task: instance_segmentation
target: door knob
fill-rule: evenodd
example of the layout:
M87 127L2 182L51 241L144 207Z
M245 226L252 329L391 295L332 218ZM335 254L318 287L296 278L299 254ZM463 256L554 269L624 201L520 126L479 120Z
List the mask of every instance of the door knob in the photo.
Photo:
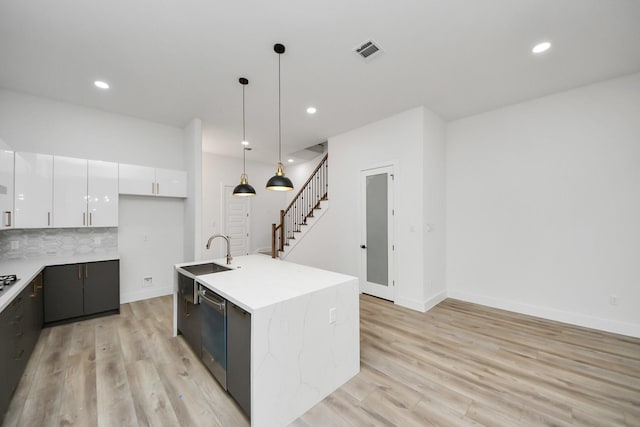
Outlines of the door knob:
M359 246L361 247L359 248L366 249L366 245L363 244Z

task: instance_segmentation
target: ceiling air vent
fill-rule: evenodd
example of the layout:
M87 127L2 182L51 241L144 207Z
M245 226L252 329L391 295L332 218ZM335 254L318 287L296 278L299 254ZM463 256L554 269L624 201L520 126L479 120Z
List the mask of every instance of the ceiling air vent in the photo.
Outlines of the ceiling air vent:
M363 43L359 46L353 50L361 57L366 60L370 60L378 56L383 52L380 46L376 44L372 39Z

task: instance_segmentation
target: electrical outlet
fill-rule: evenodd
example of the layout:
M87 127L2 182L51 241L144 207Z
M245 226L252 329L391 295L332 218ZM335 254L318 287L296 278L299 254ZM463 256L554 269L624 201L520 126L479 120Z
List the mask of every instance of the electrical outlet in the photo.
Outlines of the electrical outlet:
M142 286L145 287L152 286L153 284L152 277L150 276L143 278L143 282Z
M11 249L14 250L19 249L19 241L17 240L12 240L11 243Z
M617 304L618 306L618 299L617 295L613 294L611 295L610 296L610 300L609 298L610 305L616 306Z
M332 324L336 322L336 309L335 307L329 309L329 323Z

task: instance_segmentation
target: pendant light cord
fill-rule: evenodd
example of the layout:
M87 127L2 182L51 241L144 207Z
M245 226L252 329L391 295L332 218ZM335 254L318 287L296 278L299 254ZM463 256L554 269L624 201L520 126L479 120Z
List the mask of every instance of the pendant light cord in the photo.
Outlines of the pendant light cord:
M281 54L278 54L278 105L279 135L279 155L278 159L280 163L282 159L281 152L281 126L282 128L281 121L281 64Z
M242 88L242 113L243 117L242 121L243 125L243 136L242 140L243 144L246 140L245 129L245 86L243 83ZM243 174L246 174L246 146L243 145Z

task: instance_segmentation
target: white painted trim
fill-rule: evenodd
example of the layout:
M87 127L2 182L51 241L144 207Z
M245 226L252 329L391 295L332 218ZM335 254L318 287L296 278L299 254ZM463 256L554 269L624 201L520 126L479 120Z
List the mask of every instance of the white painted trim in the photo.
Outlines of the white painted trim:
M546 319L583 327L635 337L640 338L640 324L635 324L600 318L577 313L536 306L463 292L448 290L448 297L482 305Z
M397 305L417 311L425 313L447 298L447 294L445 290L434 295L430 298L424 301L417 300L403 297L397 297L395 303Z
M168 287L157 288L143 289L137 290L134 292L124 293L120 295L120 304L130 303L131 302L154 298L168 295L172 295L174 291L172 286L166 286Z

